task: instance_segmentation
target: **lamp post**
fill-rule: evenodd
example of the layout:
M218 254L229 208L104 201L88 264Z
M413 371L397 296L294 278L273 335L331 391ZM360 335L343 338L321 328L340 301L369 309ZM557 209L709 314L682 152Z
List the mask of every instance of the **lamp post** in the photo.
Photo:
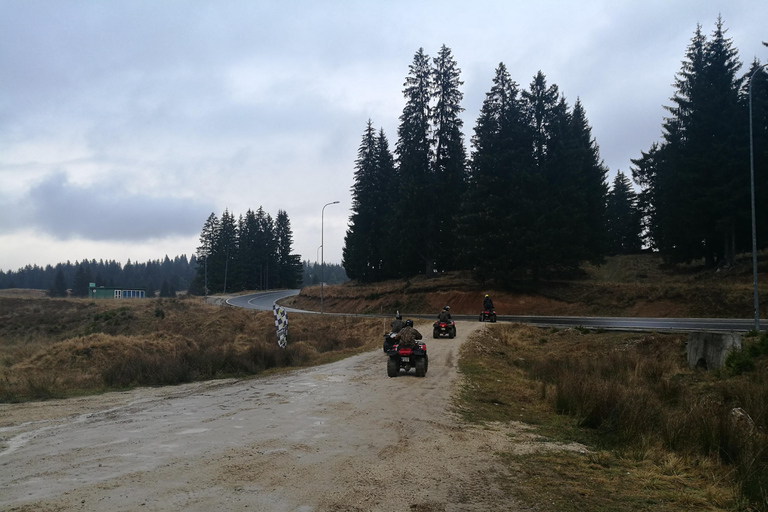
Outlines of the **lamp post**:
M338 204L340 201L334 201L324 205L321 211L321 244L320 248L321 260L321 314L323 314L323 295L324 273L324 241L323 237L324 217L324 209L329 205Z
M755 331L760 332L759 309L758 286L757 257L756 228L755 197L754 171L753 123L752 114L752 85L757 72L766 67L768 63L756 67L750 77L748 92L749 100L749 128L750 150L750 169L751 191L751 210L752 232L752 248L753 270L753 285L754 307Z

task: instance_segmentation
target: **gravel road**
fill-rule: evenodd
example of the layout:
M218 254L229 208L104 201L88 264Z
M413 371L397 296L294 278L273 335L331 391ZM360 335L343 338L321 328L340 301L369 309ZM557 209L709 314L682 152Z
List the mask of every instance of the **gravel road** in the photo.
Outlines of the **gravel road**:
M426 378L416 378L413 370L391 379L386 376L386 357L381 351L369 352L328 365L250 380L226 380L160 388L149 388L73 399L0 406L0 510L25 510L344 511L503 511L527 509L497 487L498 477L507 473L494 455L501 450L526 450L526 432L523 425L488 428L465 426L452 411L452 396L460 382L456 367L459 347L475 329L487 328L476 322L460 322L456 339L427 340L430 362ZM429 333L429 325L420 325L421 332Z

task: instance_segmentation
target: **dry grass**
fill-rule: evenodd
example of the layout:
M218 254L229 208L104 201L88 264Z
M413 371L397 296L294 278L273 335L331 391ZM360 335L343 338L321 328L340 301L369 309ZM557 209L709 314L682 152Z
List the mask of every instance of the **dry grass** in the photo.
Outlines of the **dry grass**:
M381 322L376 320L290 315L288 347L284 350L278 346L271 312L258 312L204 305L197 299L170 299L122 302L69 299L42 300L0 298L0 402L39 399L139 385L165 385L204 379L257 374L267 369L307 365L332 360L354 352L379 346Z
M468 381L463 393L462 412L471 421L503 421L518 420L537 425L541 434L552 439L583 442L594 451L587 456L542 453L532 456L510 456L509 462L526 475L519 491L528 498L556 503L557 510L635 510L655 507L664 510L718 510L742 507L751 510L768 510L768 401L768 374L765 360L755 372L737 376L688 370L684 357L684 336L678 335L599 333L575 329L556 331L529 327L496 325L464 347L460 366Z

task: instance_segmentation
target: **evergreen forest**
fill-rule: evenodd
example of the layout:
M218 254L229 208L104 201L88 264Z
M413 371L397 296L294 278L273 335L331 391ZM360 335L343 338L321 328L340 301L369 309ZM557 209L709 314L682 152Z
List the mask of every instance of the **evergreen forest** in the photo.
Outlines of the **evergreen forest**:
M768 75L756 59L743 75L737 53L719 18L711 37L705 37L698 26L675 80L675 91L662 126L662 139L632 162L631 179L619 170L611 186L583 105L578 98L570 105L556 84L550 84L540 70L525 89L513 80L503 61L497 67L476 122L467 153L462 133L461 72L449 48L443 45L433 59L419 48L410 64L403 91L405 101L393 150L383 129L367 120L355 163L352 210L343 253L343 265L350 279L366 282L453 270L472 270L480 281L491 279L504 282L574 271L585 261L600 263L606 255L634 253L646 249L657 250L670 263L704 260L709 267L733 262L736 253L750 250L748 108L749 77L754 75L753 106L756 188L759 205L768 194ZM762 208L758 221L760 246L765 248L768 236L768 209Z
M89 283L94 283L98 286L145 289L149 296L159 290L161 296L174 296L177 291L187 290L196 273L197 261L194 255L188 260L185 254L171 259L166 255L163 260L153 260L143 263L127 261L125 265L113 260L85 260L44 266L28 265L15 271L0 272L0 289L19 288L49 290L54 297L68 296L67 290L71 290L73 296L87 298Z
M279 210L275 219L260 207L255 212L250 209L236 220L233 214L226 209L220 219L212 212L204 223L200 237L200 245L197 250L197 271L189 289L189 293L198 295L241 291L301 287L304 270L300 255L292 253L293 236L289 217L285 211Z

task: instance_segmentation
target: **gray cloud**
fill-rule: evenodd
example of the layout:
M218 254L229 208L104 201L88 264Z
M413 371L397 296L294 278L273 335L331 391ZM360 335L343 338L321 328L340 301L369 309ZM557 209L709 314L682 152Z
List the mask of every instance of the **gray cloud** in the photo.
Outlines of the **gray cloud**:
M368 117L386 132L394 149L398 119L403 107L402 85L415 51L420 47L434 56L443 42L453 50L464 81L465 130L467 145L497 64L502 60L521 87L527 87L536 71L542 70L572 104L580 97L604 159L612 171L629 169L630 161L657 139L674 78L697 23L709 34L721 13L744 63L756 55L766 60L764 21L768 4L747 0L698 0L627 2L607 0L519 2L438 0L393 0L385 2L329 0L195 2L140 0L33 0L1 3L0 26L0 235L31 226L64 239L81 237L105 241L160 239L181 234L197 234L207 214L228 208L238 214L260 205L273 214L281 207L291 215L296 250L312 259L319 244L319 212L324 203L338 199L342 204L325 212L326 260L340 261L357 147ZM22 266L8 243L0 242L0 258Z
M187 236L199 233L205 218L213 210L213 206L200 200L163 196L156 197L128 194L116 186L97 186L81 187L68 183L64 174L57 173L31 189L28 195L21 201L27 214L22 220L17 218L13 226L6 225L3 231L33 227L50 236L63 240L78 238L89 240L135 241L140 242L171 236Z

